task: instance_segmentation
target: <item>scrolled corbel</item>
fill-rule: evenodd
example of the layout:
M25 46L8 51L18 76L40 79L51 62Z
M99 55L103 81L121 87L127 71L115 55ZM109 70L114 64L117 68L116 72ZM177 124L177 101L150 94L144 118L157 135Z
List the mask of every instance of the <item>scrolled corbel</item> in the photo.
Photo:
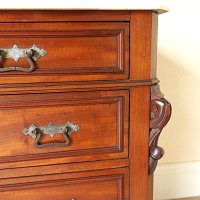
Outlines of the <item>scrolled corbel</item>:
M159 85L153 85L151 88L151 96L150 115L150 129L149 148L149 174L151 174L155 171L157 164L158 160L161 159L164 154L164 149L158 146L158 140L163 128L166 126L171 116L171 109L172 111L171 105L164 97L160 90Z

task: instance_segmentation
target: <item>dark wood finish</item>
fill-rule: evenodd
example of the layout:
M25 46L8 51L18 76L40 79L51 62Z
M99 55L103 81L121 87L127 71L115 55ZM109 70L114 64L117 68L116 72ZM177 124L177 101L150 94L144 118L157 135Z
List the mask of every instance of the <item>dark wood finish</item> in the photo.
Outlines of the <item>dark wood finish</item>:
M158 140L163 128L166 126L171 116L171 109L172 111L171 105L164 97L160 90L159 85L155 85L151 87L151 109L150 130L149 149L149 174L151 174L155 171L157 164L158 160L161 159L164 154L164 152L163 148L159 147L158 144Z
M52 199L101 200L153 200L153 171L157 163L154 152L160 149L157 145L159 135L169 118L171 106L154 91L158 82L156 78L157 30L158 15L152 11L92 11L12 10L0 11L0 38L1 48L11 48L15 43L21 48L29 48L34 44L47 51L47 55L35 62L37 69L32 73L12 72L1 73L0 82L0 199L11 200L29 199L34 200ZM80 130L70 136L71 142L69 146L40 148L34 147L34 138L25 135L21 132L33 123L39 126L45 126L51 122L58 125L63 125L68 121L80 125ZM162 101L167 107L167 115L156 115L155 102ZM53 139L46 135L42 139L43 144L51 142L64 142L62 135L56 134ZM17 64L11 59L4 59L3 67ZM16 66L27 67L26 59L21 59Z

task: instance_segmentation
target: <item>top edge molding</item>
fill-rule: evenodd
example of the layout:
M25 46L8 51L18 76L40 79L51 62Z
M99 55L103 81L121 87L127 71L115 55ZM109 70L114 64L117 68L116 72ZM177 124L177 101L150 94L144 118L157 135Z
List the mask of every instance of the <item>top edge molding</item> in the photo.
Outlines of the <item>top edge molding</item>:
M15 1L11 0L5 0L7 1L2 1L0 6L0 10L150 10L158 12L160 14L169 11L169 8L160 0L136 0L138 1L130 0L117 0L113 1L101 0L48 0L48 4L46 0L33 0L35 1L19 0Z

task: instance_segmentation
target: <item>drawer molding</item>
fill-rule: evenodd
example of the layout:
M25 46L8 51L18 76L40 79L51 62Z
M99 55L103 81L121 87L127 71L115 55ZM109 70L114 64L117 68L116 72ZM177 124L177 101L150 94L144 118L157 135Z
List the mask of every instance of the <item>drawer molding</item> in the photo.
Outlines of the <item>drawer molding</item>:
M109 175L109 177L105 176L99 176L101 177L96 176L87 178L76 179L62 180L63 179L58 180L54 180L46 181L48 180L42 181L34 182L10 184L11 185L0 186L0 191L9 191L14 189L19 190L28 189L38 187L44 185L47 187L59 185L61 186L70 184L75 181L77 185L77 183L82 183L91 182L94 184L96 183L94 182L102 181L106 179L107 181L118 180L119 180L121 184L123 179L123 174L119 174L115 175Z
M49 175L54 174L59 176L60 175L64 173L75 173L79 172L97 170L108 169L113 168L114 165L116 169L117 168L121 168L129 166L129 162L128 158L119 159L101 160L89 162L83 162L79 163L75 162L74 163L46 164L47 165L42 164L38 166L16 166L8 168L2 169L0 171L0 185L4 184L2 185L9 184L9 179L17 179L14 181L18 182L22 174L23 174L23 178L33 177ZM15 183L12 180L11 184Z
M129 90L119 90L117 91L110 91L75 93L42 94L32 95L30 99L27 95L17 96L9 96L5 102L5 97L1 99L0 114L10 120L3 123L0 137L4 137L3 132L7 132L7 136L10 142L6 144L7 151L4 151L4 155L1 154L0 163L6 163L22 161L30 161L63 157L71 162L75 161L81 157L85 157L90 156L89 161L93 160L94 156L101 155L101 159L106 158L124 158L128 156L128 128L127 124L128 118L129 96ZM45 122L46 125L49 121L54 121L55 124L61 124L66 119L72 121L81 127L80 134L74 134L71 136L72 144L67 147L45 148L40 149L33 146L33 142L31 137L27 137L20 132L32 123L42 126ZM56 141L63 142L63 138L58 133L52 141ZM9 125L11 120L16 129L11 128L8 130L7 124ZM53 138L49 137L41 142L51 142ZM104 112L100 112L103 108ZM72 98L74 96L77 98Z
M37 63L37 70L30 74L15 72L4 73L4 78L0 77L1 84L19 83L38 83L75 81L104 80L127 80L129 76L129 24L125 22L100 22L96 23L90 22L85 23L81 22L75 22L71 23L67 22L62 22L60 23L34 23L30 25L29 23L21 23L16 25L15 23L3 24L0 31L0 42L4 43L5 47L9 47L18 41L20 47L32 45L33 43L44 48L48 52L48 56L46 56ZM6 59L5 67L13 65L12 59ZM22 60L20 60L19 65L25 67L26 63Z
M4 185L0 185L0 198L3 199L7 198L11 199L18 198L27 199L27 195L31 200L34 199L40 200L47 199L53 200L58 198L63 200L72 198L94 200L92 199L101 200L106 198L114 200L129 200L129 173L128 168L115 168L117 169L112 169L94 170L89 172L65 173L61 175L56 175L54 174L42 176L34 176L23 179L22 183L21 181L12 183L12 179L10 179L9 184Z

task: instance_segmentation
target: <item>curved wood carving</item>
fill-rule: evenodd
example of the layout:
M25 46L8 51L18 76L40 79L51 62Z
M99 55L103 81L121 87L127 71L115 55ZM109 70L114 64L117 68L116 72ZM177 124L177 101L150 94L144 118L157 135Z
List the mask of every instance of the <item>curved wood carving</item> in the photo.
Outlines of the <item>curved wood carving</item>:
M171 116L171 109L172 111L171 105L164 97L160 90L159 85L155 85L151 87L151 111L150 128L150 132L149 151L149 174L151 174L155 171L157 164L158 160L161 159L164 154L164 149L158 146L158 140L163 128L166 126Z

